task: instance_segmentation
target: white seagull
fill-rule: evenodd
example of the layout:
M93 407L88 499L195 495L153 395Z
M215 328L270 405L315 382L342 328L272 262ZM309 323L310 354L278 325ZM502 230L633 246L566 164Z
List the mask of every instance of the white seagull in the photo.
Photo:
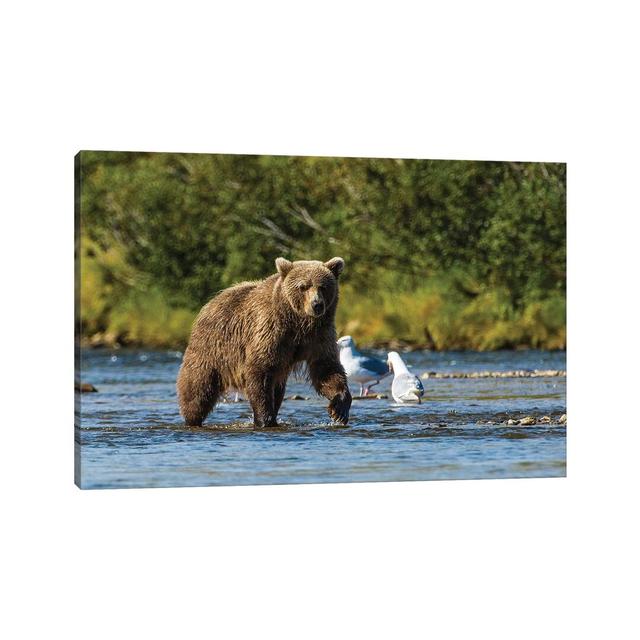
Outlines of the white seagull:
M387 365L383 360L373 357L366 356L358 351L355 347L355 343L351 336L343 336L337 342L339 349L340 361L345 370L348 379L355 381L360 385L360 395L364 396L368 395L370 388L378 383L381 379L390 374L390 371Z
M394 374L394 378L391 389L394 400L399 403L412 402L416 402L421 403L421 398L424 394L424 388L419 378L411 373L397 352L393 351L388 353L388 365Z

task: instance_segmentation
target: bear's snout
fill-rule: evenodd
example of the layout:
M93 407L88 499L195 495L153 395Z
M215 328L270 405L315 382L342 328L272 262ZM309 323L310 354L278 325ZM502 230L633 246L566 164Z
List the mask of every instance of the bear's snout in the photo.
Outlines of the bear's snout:
M327 305L326 304L322 290L318 287L310 286L306 293L304 307L304 312L311 317L318 318L325 314Z

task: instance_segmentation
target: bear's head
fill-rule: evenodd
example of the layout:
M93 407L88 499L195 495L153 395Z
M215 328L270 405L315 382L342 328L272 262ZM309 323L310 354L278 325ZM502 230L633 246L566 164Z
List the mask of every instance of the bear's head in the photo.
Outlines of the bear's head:
M334 310L338 295L338 278L344 267L344 260L339 257L335 257L328 261L323 263L319 261L290 261L280 257L275 260L277 270L281 280L283 293L292 308L297 314L314 318L321 318L328 310Z

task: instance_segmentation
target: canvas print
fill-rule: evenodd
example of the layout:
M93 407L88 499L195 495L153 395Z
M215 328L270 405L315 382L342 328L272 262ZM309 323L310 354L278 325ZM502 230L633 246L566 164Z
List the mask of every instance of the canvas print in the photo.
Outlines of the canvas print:
M562 477L566 472L566 165L561 163L82 151L75 158L76 373L75 386L75 482L82 489L507 478Z

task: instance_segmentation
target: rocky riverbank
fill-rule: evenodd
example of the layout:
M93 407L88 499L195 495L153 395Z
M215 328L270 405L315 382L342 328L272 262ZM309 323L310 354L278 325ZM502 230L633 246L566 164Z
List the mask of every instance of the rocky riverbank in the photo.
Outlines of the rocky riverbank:
M549 424L566 425L567 421L567 414L562 414L562 415L554 417L546 415L539 417L534 415L530 415L519 418L507 418L501 421L497 420L480 420L475 424L493 425L522 426L532 426Z
M426 372L419 376L423 379L428 379L433 378L437 379L456 378L514 378L518 377L525 378L550 377L566 377L566 370L516 370L512 371L492 371L470 372Z

